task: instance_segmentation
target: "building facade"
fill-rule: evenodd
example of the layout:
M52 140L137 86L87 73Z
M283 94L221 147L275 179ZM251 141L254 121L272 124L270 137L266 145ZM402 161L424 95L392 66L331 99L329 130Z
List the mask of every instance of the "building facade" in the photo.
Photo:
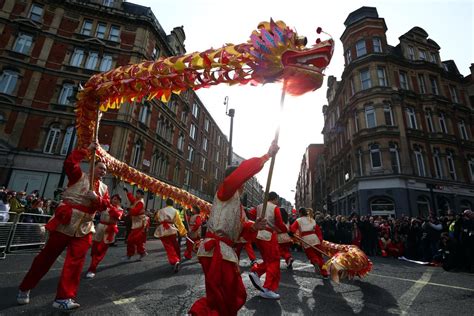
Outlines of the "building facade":
M339 82L335 77L329 77L327 95L328 105L323 108L325 123L323 131L326 150L322 164L326 173L320 184L326 186L320 191L322 195L327 194L326 205L329 212L337 214L348 214L355 212L362 214L399 216L427 216L431 212L459 211L472 208L474 201L474 159L472 85L472 75L465 78L459 72L454 61L441 59L439 46L421 27L415 27L399 37L399 43L395 46L388 45L386 34L387 27L384 19L379 17L375 7L363 7L350 14L344 23L346 27L340 39L344 48L345 67Z
M12 189L30 192L36 189L45 197L52 197L56 188L64 186L62 167L64 159L75 143L75 117L74 112L75 98L79 85L85 83L92 75L124 65L185 53L185 35L183 27L176 27L167 35L150 8L119 0L115 1L41 1L0 1L0 182ZM226 163L228 141L196 94L191 89L179 95L174 95L167 104L155 100L123 105L120 110L106 112L102 117L99 134L99 141L112 155L138 169L162 181L185 189L209 201L222 178ZM160 207L162 201L151 195L147 203L148 208ZM106 180L113 191L117 186L118 181L110 177Z
M257 206L263 202L264 192L262 185L258 181L256 177L254 176L246 182L244 186L244 190L242 196L242 203L244 207L251 208ZM240 156L233 152L232 153L232 166L236 166L246 159Z
M317 168L317 162L324 153L324 144L310 144L306 150L302 160L296 186L295 199L295 204L296 208L304 207L311 208L314 210L322 211L321 201L317 196L317 189L316 180L318 176L319 168Z

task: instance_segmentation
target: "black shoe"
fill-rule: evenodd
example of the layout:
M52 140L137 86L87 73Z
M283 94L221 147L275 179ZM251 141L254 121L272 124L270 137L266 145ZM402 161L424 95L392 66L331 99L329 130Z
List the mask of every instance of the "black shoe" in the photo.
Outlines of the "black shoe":
M176 273L179 271L181 263L178 261L179 262L175 263L173 272Z

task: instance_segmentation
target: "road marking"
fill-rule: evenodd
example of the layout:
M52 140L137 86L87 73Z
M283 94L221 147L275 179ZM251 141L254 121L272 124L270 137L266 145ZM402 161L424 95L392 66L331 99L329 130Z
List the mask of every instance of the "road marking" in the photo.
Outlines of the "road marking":
M120 305L132 303L136 301L136 298L132 297L130 298L125 298L113 301L114 304L116 305Z
M423 274L398 300L398 304L402 315L407 315L410 308L414 301L421 291L429 282L434 271L434 269L428 268Z
M462 290L474 292L474 288L469 288L451 285L443 284L432 282L427 282L426 285L436 286L449 288ZM416 280L396 277L383 275L371 273L369 273L368 276L374 276L384 278L399 280L408 282L419 283L424 283L423 281L419 281L422 279Z

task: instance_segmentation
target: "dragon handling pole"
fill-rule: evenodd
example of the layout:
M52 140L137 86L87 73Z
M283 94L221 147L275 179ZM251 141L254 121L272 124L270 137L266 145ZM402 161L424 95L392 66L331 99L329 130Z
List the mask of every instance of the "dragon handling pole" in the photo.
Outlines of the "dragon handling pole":
M90 184L89 183L89 188L91 191L94 190L94 169L96 153L95 154L96 148L94 148L92 153L91 154L89 170L89 174L90 178L89 180ZM95 124L93 139L96 144L98 141L99 122L100 118L100 110L97 110Z

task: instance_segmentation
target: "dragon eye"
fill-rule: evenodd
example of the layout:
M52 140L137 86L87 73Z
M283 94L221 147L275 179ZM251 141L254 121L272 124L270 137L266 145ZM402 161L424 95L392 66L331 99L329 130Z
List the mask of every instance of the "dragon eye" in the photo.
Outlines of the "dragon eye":
M306 46L307 42L308 42L306 37L304 36L298 36L295 41L296 46Z

